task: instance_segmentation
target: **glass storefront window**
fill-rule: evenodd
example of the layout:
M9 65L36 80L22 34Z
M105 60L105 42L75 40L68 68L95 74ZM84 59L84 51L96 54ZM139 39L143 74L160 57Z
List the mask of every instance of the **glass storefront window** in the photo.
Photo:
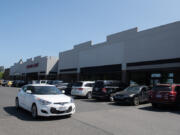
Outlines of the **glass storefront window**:
M160 78L161 76L161 74L159 73L155 73L151 74L151 77L154 78Z
M167 79L167 82L165 83L174 83L173 79Z
M168 77L172 77L173 78L174 77L174 73L170 73L169 72Z

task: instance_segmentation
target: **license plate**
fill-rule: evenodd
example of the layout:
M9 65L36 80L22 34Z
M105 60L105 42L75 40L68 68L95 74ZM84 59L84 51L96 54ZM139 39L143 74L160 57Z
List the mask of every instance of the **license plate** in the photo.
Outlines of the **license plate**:
M157 93L156 98L162 98L162 95L158 94Z
M66 107L61 107L60 106L59 111L63 111L67 110Z

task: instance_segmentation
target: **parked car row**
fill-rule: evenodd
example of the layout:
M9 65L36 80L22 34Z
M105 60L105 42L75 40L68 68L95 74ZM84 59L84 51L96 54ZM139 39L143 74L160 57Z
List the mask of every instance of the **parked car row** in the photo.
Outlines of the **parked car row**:
M117 104L126 103L137 106L142 103L151 103L153 107L157 107L161 105L180 105L180 84L159 84L151 88L145 85L133 85L129 86L119 81L106 80L90 81L81 81L73 83L64 83L66 82L55 80L57 81L51 81L51 84L48 84L48 81L41 81L23 86L19 92L16 98L16 106L17 108L21 107L31 112L34 119L38 116L56 116L67 115L71 116L75 111L75 105L72 98L68 95L75 97L85 97L89 99L104 100L108 100Z
M73 84L72 87L71 95L75 97L79 96L88 98L88 99L92 98L98 100L108 100L119 104L120 103L127 103L133 105L138 105L142 103L151 103L153 107L157 107L161 105L179 105L180 107L180 84L159 84L151 88L145 85L136 85L128 86L124 84L119 81L103 80L99 80L94 82L90 81L86 81L78 82Z
M0 85L4 86L13 87L21 87L27 84L48 84L56 86L57 88L67 95L70 95L74 97L84 97L89 99L104 100L108 100L117 103L128 103L132 105L138 105L142 103L151 103L153 107L157 107L160 105L179 105L180 103L180 84L159 84L151 88L147 86L143 85L137 85L129 86L125 84L120 81L112 80L108 80L86 81L81 81L73 83L68 83L61 80L36 80L25 82L27 81L19 80L12 81L4 80L0 80Z

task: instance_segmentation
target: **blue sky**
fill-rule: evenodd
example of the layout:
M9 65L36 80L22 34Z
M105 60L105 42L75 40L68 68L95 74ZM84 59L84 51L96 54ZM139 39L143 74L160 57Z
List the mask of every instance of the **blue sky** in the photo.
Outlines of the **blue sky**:
M141 30L177 21L180 21L180 7L179 9L180 1L178 0L0 0L0 46L1 50L0 55L0 65L3 65L8 68L20 59L26 60L28 58L40 55L45 56L58 56L59 51L64 51L72 48L76 44L87 41L92 40L93 44L105 41L107 35L111 34L135 27L137 27Z

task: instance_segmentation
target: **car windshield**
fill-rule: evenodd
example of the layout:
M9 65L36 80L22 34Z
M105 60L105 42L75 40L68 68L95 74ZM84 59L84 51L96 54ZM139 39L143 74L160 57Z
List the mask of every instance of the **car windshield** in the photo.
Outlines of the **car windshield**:
M139 86L129 86L131 87L127 87L125 90L125 91L132 92L137 92L141 89L140 88Z
M46 81L39 81L42 83L46 83Z
M152 90L157 91L171 91L171 87L169 86L156 86L152 88Z
M95 87L101 88L104 87L118 87L119 86L119 82L117 81L98 81L95 83Z
M77 82L72 85L75 87L80 87L84 84L81 82Z
M53 81L52 84L54 85L62 83L62 81Z
M104 83L101 81L97 81L94 86L95 87L101 88L104 87Z
M32 94L45 95L55 95L62 94L60 90L59 92L59 88L58 90L55 86L34 86L30 87L30 88L32 92Z
M65 83L61 83L63 84L60 84L60 86L67 86L69 84Z

